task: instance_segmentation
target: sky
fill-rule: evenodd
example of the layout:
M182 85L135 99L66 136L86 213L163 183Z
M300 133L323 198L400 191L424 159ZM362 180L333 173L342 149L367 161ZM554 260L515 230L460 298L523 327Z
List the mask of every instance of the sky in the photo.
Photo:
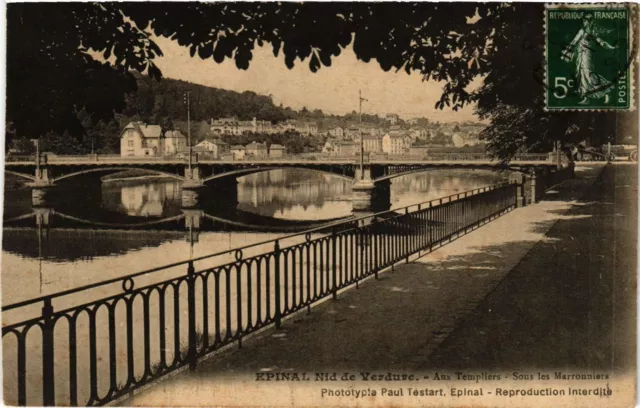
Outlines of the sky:
M456 112L450 109L439 110L434 107L441 94L442 83L432 81L424 82L418 73L408 75L403 71L384 72L375 60L367 63L358 60L350 47L346 48L340 56L333 58L331 67L323 67L313 74L308 67L308 59L303 62L296 60L296 65L290 70L285 67L283 54L274 58L270 45L255 49L253 59L248 70L237 69L233 60L229 59L218 65L213 59L203 60L196 56L191 59L189 49L165 38L154 38L165 55L155 60L165 77L183 80L208 86L238 91L252 91L259 94L272 95L274 102L295 109L321 109L324 113L344 114L358 109L358 91L362 89L362 97L368 100L363 103L363 113L376 114L397 113L401 118L425 117L435 121L446 122L470 120L477 121L477 117L473 114L473 105ZM478 86L481 81L477 81L471 86Z

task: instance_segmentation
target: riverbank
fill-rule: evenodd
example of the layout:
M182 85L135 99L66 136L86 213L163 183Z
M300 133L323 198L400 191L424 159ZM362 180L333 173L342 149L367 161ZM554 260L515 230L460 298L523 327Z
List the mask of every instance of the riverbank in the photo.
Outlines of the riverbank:
M256 383L256 373L288 373L328 371L350 372L373 371L418 371L455 368L469 370L526 369L533 360L544 355L537 368L626 370L623 361L634 362L629 319L616 326L603 320L608 311L616 320L632 318L624 310L635 310L635 234L637 215L632 199L637 191L636 166L608 165L603 178L599 178L603 165L579 166L576 170L577 177L553 188L540 203L516 210L424 257L361 284L359 289L346 291L335 301L328 301L312 309L310 315L300 314L284 322L282 331L271 329L244 341L243 348L231 350L200 363L196 371L181 373L123 402L129 406L170 405L209 405L248 406L268 399L271 404L280 406L307 401L313 405L332 405L349 400L320 399L319 384L307 386L289 382ZM596 317L603 326L573 324L574 320ZM603 282L605 276L612 286L593 285L587 282ZM612 310L613 292L621 303ZM616 339L615 347L608 347L605 339ZM624 217L615 222L603 222L620 214ZM241 386L242 392L230 392L230 386ZM586 249L595 250L593 256L584 256ZM603 305L610 305L606 310L596 311ZM501 353L497 364L493 353ZM518 295L527 300L518 304ZM561 318L553 317L559 308ZM622 240L627 244L613 246Z

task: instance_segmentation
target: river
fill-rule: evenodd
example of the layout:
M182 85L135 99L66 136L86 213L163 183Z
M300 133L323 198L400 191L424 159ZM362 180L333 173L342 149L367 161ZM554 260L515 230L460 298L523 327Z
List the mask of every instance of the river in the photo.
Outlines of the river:
M5 305L204 255L265 241L351 216L351 182L342 178L311 171L285 169L254 174L238 179L237 190L213 190L195 207L186 208L180 182L155 179L102 183L90 177L57 186L44 201L33 204L30 189L17 189L5 193L2 259L2 301ZM506 178L505 174L476 170L434 170L393 178L390 190L391 208L398 208L500 182ZM77 351L78 400L81 406L90 400L91 357L89 312L80 312L75 323L74 343L69 343L68 324L61 320L55 326L55 392L57 404L69 405L70 350ZM123 301L113 305L114 333L111 339L105 306L93 309L95 333L94 337L96 395L106 396L111 382L109 375L109 345L113 340L116 374L115 381L119 386L127 382L127 354L126 309ZM148 298L150 334L145 336L140 296L132 304L132 355L135 379L144 376L145 342L149 344L150 364L157 367L161 348L156 335L160 329L158 313L164 309L167 323L184 311L173 313L173 294L167 293L165 303L159 303L156 293ZM42 405L42 335L37 328L30 331L24 346L30 351L25 366L27 405ZM5 401L11 405L17 402L18 366L16 336L10 334L3 337L4 357L3 361ZM210 322L214 321L214 312L230 318L219 327L222 333L237 329L235 310L236 299L247 299L247 290L223 292L225 276L216 285L221 309L215 311L211 303L206 310ZM119 283L54 299L53 307L57 311L123 292ZM173 348L182 348L187 338L186 323L175 328L170 324L165 327L167 361L173 361ZM20 322L27 318L40 316L42 302L3 313L3 325ZM136 278L136 288L187 273L182 265L179 270L175 268ZM196 308L204 310L202 288L196 288ZM181 307L186 297L183 285L178 288ZM268 251L273 243L255 248ZM212 265L196 265L197 271ZM236 287L230 280L227 287Z
M5 197L2 266L2 291L3 305L186 259L266 240L321 224L325 220L351 216L351 182L331 175L311 171L283 169L249 175L238 179L236 210L225 208L203 210L218 221L202 224L196 241L187 239L184 227L170 219L182 215L180 182L171 180L100 183L90 179L84 183L61 186L55 197L40 210L46 217L38 230L29 190L7 191ZM391 187L391 207L398 208L504 181L504 174L486 171L452 170L433 170L427 172L412 174L393 179ZM30 218L16 219L31 214Z

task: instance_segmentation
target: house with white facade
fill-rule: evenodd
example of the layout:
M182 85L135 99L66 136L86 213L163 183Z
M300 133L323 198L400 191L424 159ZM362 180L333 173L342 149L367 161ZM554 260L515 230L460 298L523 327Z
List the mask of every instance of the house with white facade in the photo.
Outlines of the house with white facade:
M232 155L234 160L243 160L246 154L246 150L244 146L240 145L232 145L230 148L230 152Z
M187 148L187 137L178 130L174 130L165 132L164 137L164 155L173 155L185 150L183 149Z
M391 125L395 125L399 120L399 115L392 113L388 113L390 114L386 114L385 118Z
M157 125L148 125L142 122L131 122L125 126L120 135L121 149L121 157L133 157L156 156L164 154L164 141L161 126Z
M329 135L333 137L342 139L344 136L344 128L340 126L336 126L331 128L328 130Z
M410 130L411 135L416 139L420 139L425 140L427 137L428 132L427 131L424 127L417 126L413 126Z
M283 146L278 144L271 144L269 147L269 157L275 158L282 157L286 155L286 147Z
M356 154L359 150L359 145L354 142L350 141L340 141L335 144L334 153L341 156L352 156Z
M407 134L400 132L389 132L383 136L382 141L382 152L392 155L397 155L405 153L407 149L407 142L410 138L407 141Z
M455 147L475 146L481 144L483 143L479 138L478 134L470 134L462 132L456 132L451 137L452 142Z
M265 143L252 142L245 146L246 155L251 156L254 158L263 158L268 156L268 151L267 147Z
M216 158L220 158L224 154L229 153L229 145L226 143L218 139L205 139L199 143L195 146L200 152L204 152Z
M369 153L377 153L382 152L382 138L378 136L369 134L363 134L362 137L363 151Z
M349 139L353 139L359 136L360 132L360 130L359 128L354 126L351 126L344 129L344 136Z

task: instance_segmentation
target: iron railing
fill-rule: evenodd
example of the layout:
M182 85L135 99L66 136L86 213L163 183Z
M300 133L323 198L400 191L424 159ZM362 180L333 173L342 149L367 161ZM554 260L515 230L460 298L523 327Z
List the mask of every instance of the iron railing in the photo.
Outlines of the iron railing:
M271 324L279 328L283 319L329 296L336 297L339 291L419 253L429 251L462 233L515 208L521 185L501 184L458 194L424 203L335 224L318 229L128 275L9 305L3 307L3 327L5 403L22 405L103 405L182 367L195 367L199 359L236 341L241 346L244 337Z
M397 160L402 161L427 162L436 161L482 161L499 163L498 159L493 158L486 153L482 152L428 152L420 156L412 155L396 155L376 156L371 162L378 162L393 161ZM545 163L549 162L549 153L518 153L511 158L512 162L526 161L527 162L538 162Z
M87 154L88 155L51 155L42 153L42 163L56 164L73 163L81 164L106 163L137 163L186 162L187 158L183 155L131 156ZM205 162L211 161L220 162L237 162L262 163L281 162L288 163L324 162L353 163L357 161L355 156L320 153L313 155L306 155L288 154L281 157L262 156L258 157L249 156L239 159L217 157L207 153L194 153L194 159ZM419 156L408 154L399 155L383 154L368 155L368 162L375 163L384 163L390 161L430 162L435 161L490 161L499 162L483 152L430 152ZM519 153L512 157L511 161L522 161L549 162L549 153ZM35 163L35 155L12 155L4 157L7 163Z

